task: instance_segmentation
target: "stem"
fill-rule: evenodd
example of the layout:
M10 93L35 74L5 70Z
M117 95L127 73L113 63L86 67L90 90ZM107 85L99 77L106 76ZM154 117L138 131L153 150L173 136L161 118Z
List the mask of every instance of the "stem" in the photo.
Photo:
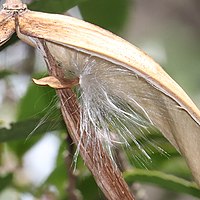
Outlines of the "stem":
M77 146L81 140L80 149L80 153L87 166L93 175L98 185L101 189L106 197L110 200L135 200L131 193L119 170L104 150L102 146L100 141L97 141L99 146L98 149L98 154L94 154L95 150L92 140L88 140L85 132L81 137L80 130L80 115L79 106L75 95L71 89L67 88L65 89L57 89L57 93L59 97L61 104L61 109L64 120L69 131L71 137ZM44 41L40 40L43 46L45 53L47 64L49 71L50 75L57 77L64 78L64 74L61 68L58 67L54 59L51 55Z
M68 198L71 200L79 200L79 199L76 193L76 183L77 179L76 175L74 175L72 167L73 159L73 155L75 152L75 145L74 145L72 140L70 136L68 135L66 140L68 145L68 152L66 156L66 160L67 172L69 181L67 189Z
M97 183L104 193L107 198L111 200L123 199L124 200L133 200L133 198L129 191L129 189L127 185L123 179L120 171L116 167L110 159L105 152L102 147L98 149L100 149L99 156L95 159L100 162L97 164L93 158L94 147L89 143L85 148L85 144L81 144L80 149L80 153L86 164L92 173ZM61 102L61 107L63 116L66 124L70 132L73 139L77 145L80 140L80 131L77 131L77 127L79 127L80 120L79 117L79 108L76 102L75 94L70 89L61 89L57 91ZM98 165L99 163L101 166L101 171ZM86 134L82 137L86 138L87 136ZM66 99L70 99L67 102Z

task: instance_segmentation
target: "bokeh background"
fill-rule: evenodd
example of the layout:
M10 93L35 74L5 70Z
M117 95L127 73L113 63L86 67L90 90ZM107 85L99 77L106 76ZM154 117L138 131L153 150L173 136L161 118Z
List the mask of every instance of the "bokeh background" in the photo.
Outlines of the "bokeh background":
M15 34L8 43L0 47L0 143L0 199L26 200L45 199L43 200L65 199L76 200L71 198L67 189L70 185L69 168L73 170L74 165L69 164L73 151L70 140L67 136L59 110L59 105L53 89L35 86L31 81L31 77L41 77L47 74L45 65L38 51L18 40L17 41ZM200 0L194 0L80 0L38 0L36 1L24 1L24 3L30 3L29 7L34 10L55 13L64 13L68 10L71 15L99 25L119 35L146 52L158 62L172 78L177 81L200 108L200 11ZM152 162L148 166L149 173L154 170L186 179L191 181L192 177L183 159L164 138L155 134L155 140L160 143L170 156L164 157L157 152L152 155ZM157 184L150 183L153 179L147 183L137 180L131 187L137 196L137 200L163 200L167 199L178 200L195 200L200 198L194 196L200 194L197 190L192 196L185 188L178 192L175 185L174 191L166 188L167 183L162 187ZM76 195L77 199L95 200L104 198L80 157L72 180L76 180ZM129 169L136 169L147 170L127 158ZM5 1L0 1L1 6Z

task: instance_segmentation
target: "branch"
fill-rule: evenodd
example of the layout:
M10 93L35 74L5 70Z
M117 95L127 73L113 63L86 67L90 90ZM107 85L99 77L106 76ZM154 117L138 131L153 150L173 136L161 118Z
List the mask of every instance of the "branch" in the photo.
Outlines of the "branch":
M68 152L66 156L66 160L67 172L69 180L69 181L67 189L68 196L70 200L79 200L79 198L76 192L76 186L77 178L75 174L74 175L72 167L73 159L73 155L75 151L74 148L75 150L75 145L74 145L72 140L70 136L68 134L66 141L68 145Z
M129 188L123 178L121 173L117 167L109 157L103 148L100 141L97 141L99 146L98 148L99 150L98 154L94 154L95 149L93 145L92 140L88 140L85 132L82 137L80 134L80 115L79 106L75 95L71 89L67 88L65 89L57 89L57 93L59 97L61 104L61 108L64 120L69 131L71 137L76 145L80 144L80 153L87 166L93 175L98 185L101 189L106 197L110 200L134 200L134 198L130 192ZM58 67L55 61L51 55L44 41L40 40L43 46L44 50L46 54L45 56L49 71L49 74L52 76L58 77L63 80L65 74L62 72L62 68ZM80 140L82 142L79 144Z

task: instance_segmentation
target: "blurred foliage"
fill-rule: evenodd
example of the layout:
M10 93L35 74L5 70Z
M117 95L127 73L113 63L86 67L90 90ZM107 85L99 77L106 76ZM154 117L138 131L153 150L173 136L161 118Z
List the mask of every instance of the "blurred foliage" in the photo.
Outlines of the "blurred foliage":
M86 1L82 3L79 4L79 6L81 13L85 20L89 22L100 26L115 33L119 33L122 29L124 25L124 22L127 20L128 14L129 9L131 1L129 0L100 0L102 1L97 0L94 0L90 1Z
M8 174L5 176L0 176L0 192L7 187L12 183L13 174Z
M18 39L16 34L13 34L11 38L10 37L10 41L9 39L6 43L3 44L5 45L0 46L0 51L7 47L11 46L13 44L17 41L20 39Z
M190 194L196 197L200 197L200 191L196 184L190 182L180 178L175 177L177 176L168 175L164 173L156 171L150 171L138 169L133 169L135 170L125 172L124 175L126 181L130 184L131 184L134 182L142 182L154 184L158 185L161 187L176 191L177 192L181 192L185 193Z
M43 12L54 13L61 13L65 12L69 9L81 3L82 2L87 1L91 1L92 3L92 0L60 0L45 0L45 2L41 0L36 0L38 1L33 1L29 6L28 5L29 9Z
M70 179L67 175L69 170L73 170L73 163L70 169L66 169L66 155L70 154L69 149L69 145L66 141L66 132L64 123L61 117L57 98L54 90L47 87L41 87L30 84L26 92L17 104L17 108L16 121L10 124L10 128L0 128L0 197L7 189L11 188L19 195L26 193L30 194L33 198L41 199L48 195L53 193L52 199L68 199L66 192L66 188L70 183ZM160 152L154 149L150 160L138 162L134 162L133 153L130 149L127 152L127 157L126 161L129 167L134 168L134 170L125 171L124 176L127 182L131 185L136 182L152 184L156 184L159 187L163 187L170 191L173 190L179 193L185 193L196 197L200 197L200 192L196 185L191 180L191 175L184 161L176 150L159 134L155 131L152 131L150 138L164 150ZM46 12L59 13L63 13L77 4L84 19L107 29L115 33L122 34L123 29L130 11L129 8L133 1L129 0L49 0L34 0L28 7L33 10ZM22 183L20 179L26 179L20 174L20 170L23 170L23 159L25 154L36 144L41 140L45 133L53 131L57 131L57 137L62 141L58 151L55 167L43 183L39 185L35 185L29 181ZM105 198L98 188L92 176L85 166L81 158L78 158L75 172L77 185L76 195L81 199L94 200ZM0 70L0 77L1 80L8 76L12 76L13 71L5 70ZM13 38L0 49L12 48L12 44L17 40L15 34ZM149 143L144 139L143 145L149 148ZM177 57L177 50L174 49L173 55ZM11 168L9 163L13 163ZM169 40L169 46L172 45ZM145 170L146 167L151 170Z
M11 72L7 70L4 70L0 71L0 79L2 79L9 75L11 75Z

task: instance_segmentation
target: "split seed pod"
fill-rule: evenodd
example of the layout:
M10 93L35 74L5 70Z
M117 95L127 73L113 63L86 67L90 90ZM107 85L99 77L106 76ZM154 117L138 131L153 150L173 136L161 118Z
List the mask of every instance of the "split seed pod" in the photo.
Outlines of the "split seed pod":
M191 170L196 181L200 186L200 112L191 100L183 90L153 59L131 44L119 37L101 28L86 22L71 17L53 14L49 14L31 11L26 9L24 5L19 3L12 7L5 5L0 14L0 44L5 43L15 31L22 40L38 48L42 51L45 58L48 51L55 60L57 65L65 72L65 79L71 80L75 80L79 79L80 97L79 101L81 110L80 119L81 119L80 130L87 133L89 139L91 131L95 131L95 137L102 142L103 146L112 157L112 151L111 147L116 143L124 143L128 145L128 138L131 138L139 149L148 157L147 153L136 139L135 134L143 134L142 129L148 126L155 126L185 158L187 163ZM115 135L113 138L111 132Z

